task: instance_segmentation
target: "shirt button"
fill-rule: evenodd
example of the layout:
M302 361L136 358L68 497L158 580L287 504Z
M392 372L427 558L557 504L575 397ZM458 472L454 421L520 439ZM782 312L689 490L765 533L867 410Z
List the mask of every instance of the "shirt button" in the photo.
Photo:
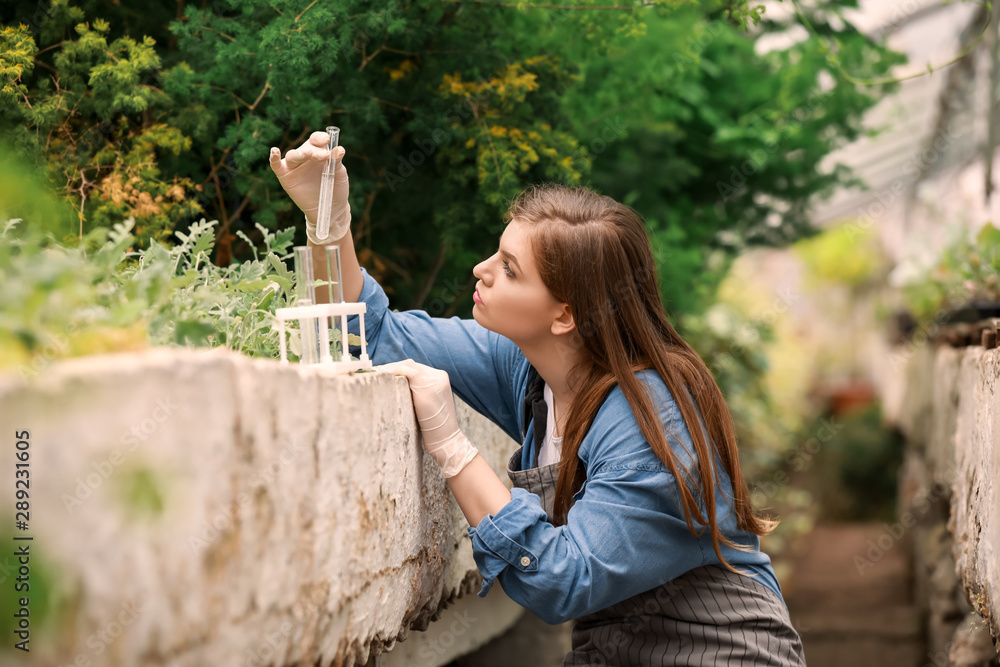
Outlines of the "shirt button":
M526 556L522 556L524 557L521 557L520 562L523 567L527 567L531 562L530 558Z

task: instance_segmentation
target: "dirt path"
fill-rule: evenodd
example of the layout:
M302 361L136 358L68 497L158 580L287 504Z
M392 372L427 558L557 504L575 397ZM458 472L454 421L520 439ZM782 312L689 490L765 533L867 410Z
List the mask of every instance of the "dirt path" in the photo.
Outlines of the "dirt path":
M910 599L907 559L903 543L899 542L860 574L854 556L864 557L870 547L868 540L875 542L884 532L880 523L818 525L806 539L801 555L795 559L792 577L783 590L793 623L802 636L808 667L921 667L929 662L923 648L918 614Z

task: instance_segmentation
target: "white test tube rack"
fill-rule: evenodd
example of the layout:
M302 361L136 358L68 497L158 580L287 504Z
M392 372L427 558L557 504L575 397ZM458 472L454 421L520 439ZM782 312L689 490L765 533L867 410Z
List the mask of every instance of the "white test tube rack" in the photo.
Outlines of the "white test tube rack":
M281 363L288 364L285 321L298 320L300 332L307 327L314 327L318 325L320 349L320 364L331 365L336 369L345 371L372 368L372 363L367 353L365 326L364 316L367 308L367 303L349 303L318 304L281 308L275 311L279 336L280 356ZM359 315L359 321L361 344L361 354L357 361L350 360L347 337L347 316L354 314ZM342 355L340 361L334 361L330 351L329 328L332 318L340 316L340 338Z
M316 352L306 349L317 344L319 351L318 363L342 371L372 369L372 362L368 356L364 316L368 305L363 302L344 302L343 297L339 247L333 246L326 249L328 288L331 303L315 304L315 292L312 283L312 264L311 249L300 247L295 248L297 290L298 300L306 302L302 305L276 309L275 314L279 336L280 362L287 365L286 321L293 320L299 322L300 342L303 363L315 363ZM359 315L359 330L361 342L361 353L358 361L351 360L349 354L347 317L353 314ZM340 318L339 332L340 336L341 360L334 361L330 352L329 328L336 316ZM338 301L334 302L333 285L337 286ZM317 341L307 332L319 330ZM335 266L337 281L332 279Z

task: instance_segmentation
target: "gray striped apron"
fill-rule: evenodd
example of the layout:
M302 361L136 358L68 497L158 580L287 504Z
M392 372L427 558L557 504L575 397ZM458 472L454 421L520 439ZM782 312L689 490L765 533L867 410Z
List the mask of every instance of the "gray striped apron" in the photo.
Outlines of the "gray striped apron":
M759 582L716 565L707 565L693 569L658 587L577 619L572 632L572 649L563 662L563 667L598 666L640 667L661 666L715 666L741 664L781 667L801 667L806 664L800 637L792 625L787 608L779 596ZM542 507L551 521L558 475L558 463L521 470L522 446L508 461L507 472L513 484L539 496ZM540 377L530 378L525 399L523 434L531 418L542 428L534 431L535 463L543 440L547 414Z

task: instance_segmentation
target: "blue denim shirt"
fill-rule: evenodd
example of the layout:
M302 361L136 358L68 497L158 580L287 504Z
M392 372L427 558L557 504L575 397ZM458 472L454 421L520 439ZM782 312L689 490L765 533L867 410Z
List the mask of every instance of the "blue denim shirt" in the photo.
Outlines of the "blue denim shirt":
M484 579L479 597L484 597L498 578L508 596L551 625L584 616L663 584L696 567L718 563L707 527L696 538L686 527L678 482L646 441L620 388L616 386L606 397L580 447L579 456L586 469L587 480L575 496L565 525L557 527L549 523L538 496L518 487L511 488L511 502L468 529L475 561ZM419 310L396 312L389 310L387 295L363 267L364 283L359 300L368 304L365 319L369 355L375 365L408 358L448 372L454 393L519 443L522 405L530 364L514 342L481 326L474 319L434 318ZM716 458L719 479L716 492L717 522L727 537L750 549L746 552L722 545L720 550L731 565L753 577L781 597L781 591L767 555L759 550L759 537L737 528L729 479ZM651 392L677 460L696 475L692 439L675 400L657 372L647 369L636 374ZM523 452L524 470L534 458L532 433L529 428ZM348 330L358 335L358 316L350 316Z

